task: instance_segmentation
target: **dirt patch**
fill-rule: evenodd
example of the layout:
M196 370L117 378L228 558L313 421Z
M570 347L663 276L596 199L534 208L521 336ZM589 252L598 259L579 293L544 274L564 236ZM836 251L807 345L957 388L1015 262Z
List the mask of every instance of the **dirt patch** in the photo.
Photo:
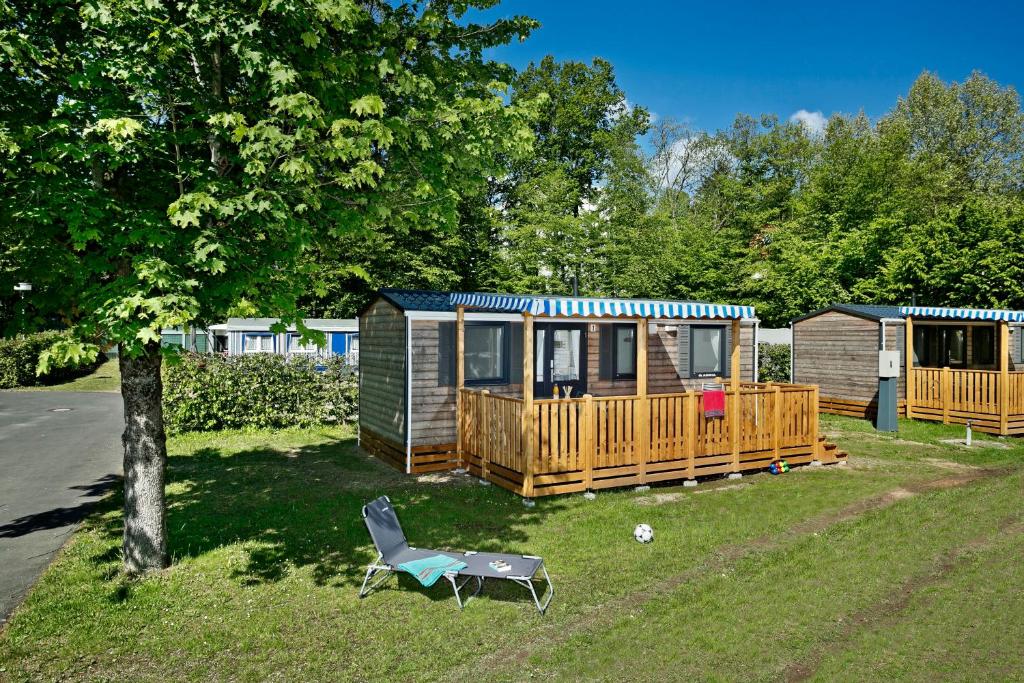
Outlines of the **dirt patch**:
M653 506L676 502L683 500L684 494L680 492L672 493L660 493L636 498L634 502L638 505L645 506Z
M995 441L973 441L969 448L964 439L942 439L941 443L957 447L965 450L988 449L1010 449L1010 444Z
M958 462L936 458L922 458L920 461L937 468L957 472L965 472L976 471L980 469L976 466Z
M737 484L729 484L718 486L711 485L704 488L699 488L688 494L682 492L660 493L638 497L634 501L637 505L646 506L653 506L677 502L681 500L687 495L694 495L746 488L752 485L748 483L739 483Z
M694 494L700 494L746 488L752 485L748 483L739 483L737 484L729 484L710 488L700 489L694 492Z

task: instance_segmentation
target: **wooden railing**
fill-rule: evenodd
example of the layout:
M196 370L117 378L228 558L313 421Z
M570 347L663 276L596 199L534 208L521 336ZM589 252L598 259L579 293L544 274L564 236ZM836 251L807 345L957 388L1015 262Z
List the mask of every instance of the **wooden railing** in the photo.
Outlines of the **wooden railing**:
M823 458L818 436L817 387L767 384L742 386L739 390L727 390L725 417L705 417L702 391L647 396L599 397L533 401L531 420L522 420L523 401L463 388L460 417L460 448L465 465L476 475L524 495L547 495L765 468L774 459L784 457L794 465Z
M1003 373L997 370L983 370L940 368L912 368L908 380L910 387L908 395L910 417L939 421L948 424L970 422L980 430L1003 434L1016 433L1016 429L1024 429L1024 372L1019 371Z

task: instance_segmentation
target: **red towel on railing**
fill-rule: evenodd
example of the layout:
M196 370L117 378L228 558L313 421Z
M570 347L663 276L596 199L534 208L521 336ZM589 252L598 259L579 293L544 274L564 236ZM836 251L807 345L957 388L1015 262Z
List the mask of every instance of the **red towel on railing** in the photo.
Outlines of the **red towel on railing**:
M706 418L719 417L724 417L725 413L725 390L704 390L704 414Z

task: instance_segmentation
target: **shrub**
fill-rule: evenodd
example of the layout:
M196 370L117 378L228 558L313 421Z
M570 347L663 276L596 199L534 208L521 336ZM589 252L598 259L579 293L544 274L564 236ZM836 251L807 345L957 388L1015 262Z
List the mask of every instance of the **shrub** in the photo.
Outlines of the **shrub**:
M205 431L234 428L272 428L340 423L353 420L357 409L357 381L354 369L339 358L320 359L300 357L287 358L274 354L256 354L235 356L183 353L178 360L167 363L164 375L164 420L168 432Z
M758 345L759 359L759 380L763 382L790 382L790 346L786 344L772 344L762 343Z
M68 380L91 371L95 367L95 363L88 362L76 365L69 365L61 367L52 367L46 374L36 377L36 369L40 354L56 342L64 338L66 333L55 331L46 331L4 339L0 339L0 389L5 389L42 384L50 384Z

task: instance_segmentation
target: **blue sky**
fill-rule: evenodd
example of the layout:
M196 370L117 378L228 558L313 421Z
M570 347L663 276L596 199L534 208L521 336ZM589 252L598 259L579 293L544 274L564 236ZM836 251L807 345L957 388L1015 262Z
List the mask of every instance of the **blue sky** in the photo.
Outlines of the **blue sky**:
M628 99L660 115L686 120L696 128L712 130L728 126L737 113L775 113L786 119L799 110L824 113L864 111L874 119L890 109L922 70L931 70L945 80L963 80L976 68L1004 85L1024 86L1024 3L991 0L912 2L747 2L743 0L694 2L611 2L604 0L508 0L481 15L488 18L526 13L543 24L527 41L497 49L493 56L521 67L550 53L558 59L588 61L597 55L611 61Z

